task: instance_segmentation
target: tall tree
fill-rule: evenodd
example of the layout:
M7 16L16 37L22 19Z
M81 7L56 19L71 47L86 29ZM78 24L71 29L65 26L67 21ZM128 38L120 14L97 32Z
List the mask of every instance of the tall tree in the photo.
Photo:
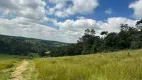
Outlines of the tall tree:
M94 29L91 29L91 34L93 37L96 33Z
M103 37L104 39L105 37L108 33L108 31L102 31L101 34Z
M141 20L136 22L136 24L137 28L141 30L142 32L142 18Z

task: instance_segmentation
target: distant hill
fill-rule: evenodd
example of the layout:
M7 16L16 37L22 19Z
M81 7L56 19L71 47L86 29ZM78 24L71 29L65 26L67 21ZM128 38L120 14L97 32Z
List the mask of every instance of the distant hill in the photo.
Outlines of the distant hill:
M1 35L0 33L0 53L14 54L23 55L28 55L30 53L39 53L41 54L45 51L49 50L53 47L64 45L68 44L66 43L65 43L54 41L44 40L31 38L19 37L13 36Z

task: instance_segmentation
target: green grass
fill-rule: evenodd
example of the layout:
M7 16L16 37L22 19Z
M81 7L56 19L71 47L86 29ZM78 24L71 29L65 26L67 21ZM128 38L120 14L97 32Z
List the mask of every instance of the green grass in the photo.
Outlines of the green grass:
M13 67L17 60L16 59L14 56L2 55L0 55L0 76L1 80L7 80L10 75L9 70L5 70L10 68Z
M15 62L16 62L16 58L10 56L4 55L0 55L0 71L4 69L5 69L13 67Z
M8 78L9 78L12 71L13 71L13 67L14 67L18 64L19 64L20 61L28 57L22 56L8 55L4 55L0 54L0 80L8 80Z
M42 80L142 80L142 50L130 50L132 51L127 50L127 51L122 51L110 53L104 53L92 55L79 56L69 57L48 58L39 58L34 60L36 70L38 71L38 78ZM128 52L130 53L130 56L128 56Z
M37 80L37 73L34 67L34 64L32 60L28 60L29 64L26 69L22 74L24 79L27 80Z

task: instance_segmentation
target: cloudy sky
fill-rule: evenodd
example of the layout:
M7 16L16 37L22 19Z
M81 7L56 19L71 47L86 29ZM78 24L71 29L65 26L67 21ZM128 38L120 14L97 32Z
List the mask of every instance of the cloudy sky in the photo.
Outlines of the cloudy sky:
M89 28L90 29L95 29L97 34L98 34L102 31L117 32L119 31L119 25L122 23L126 23L130 25L130 26L134 26L136 21L142 19L142 0L0 0L0 34L16 36L20 36L34 38L49 40L53 40L56 41L73 43L76 42L79 37L83 34L85 29Z

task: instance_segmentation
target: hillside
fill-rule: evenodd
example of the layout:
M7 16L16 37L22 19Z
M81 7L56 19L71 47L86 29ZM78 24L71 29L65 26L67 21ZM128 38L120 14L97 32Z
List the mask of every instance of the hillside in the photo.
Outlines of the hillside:
M47 51L51 48L57 46L63 45L67 44L65 43L54 41L43 40L30 38L21 37L9 36L4 35L0 35L0 53L16 54L21 55L28 55L28 53L41 53L45 51Z
M20 56L15 57L17 56L0 55L0 76L2 80L47 80L142 80L142 55L142 49L138 50L128 50L115 52L107 53L102 53L89 55L85 55L69 57L70 56L65 57L61 57L45 58L26 59L26 57L20 58Z
M39 78L42 80L142 80L142 59L142 50L125 50L127 51L122 51L110 53L104 53L92 55L80 56L68 57L50 58L42 58L44 59L39 58L34 60L35 66L39 74L38 77ZM131 54L128 54L129 53Z

